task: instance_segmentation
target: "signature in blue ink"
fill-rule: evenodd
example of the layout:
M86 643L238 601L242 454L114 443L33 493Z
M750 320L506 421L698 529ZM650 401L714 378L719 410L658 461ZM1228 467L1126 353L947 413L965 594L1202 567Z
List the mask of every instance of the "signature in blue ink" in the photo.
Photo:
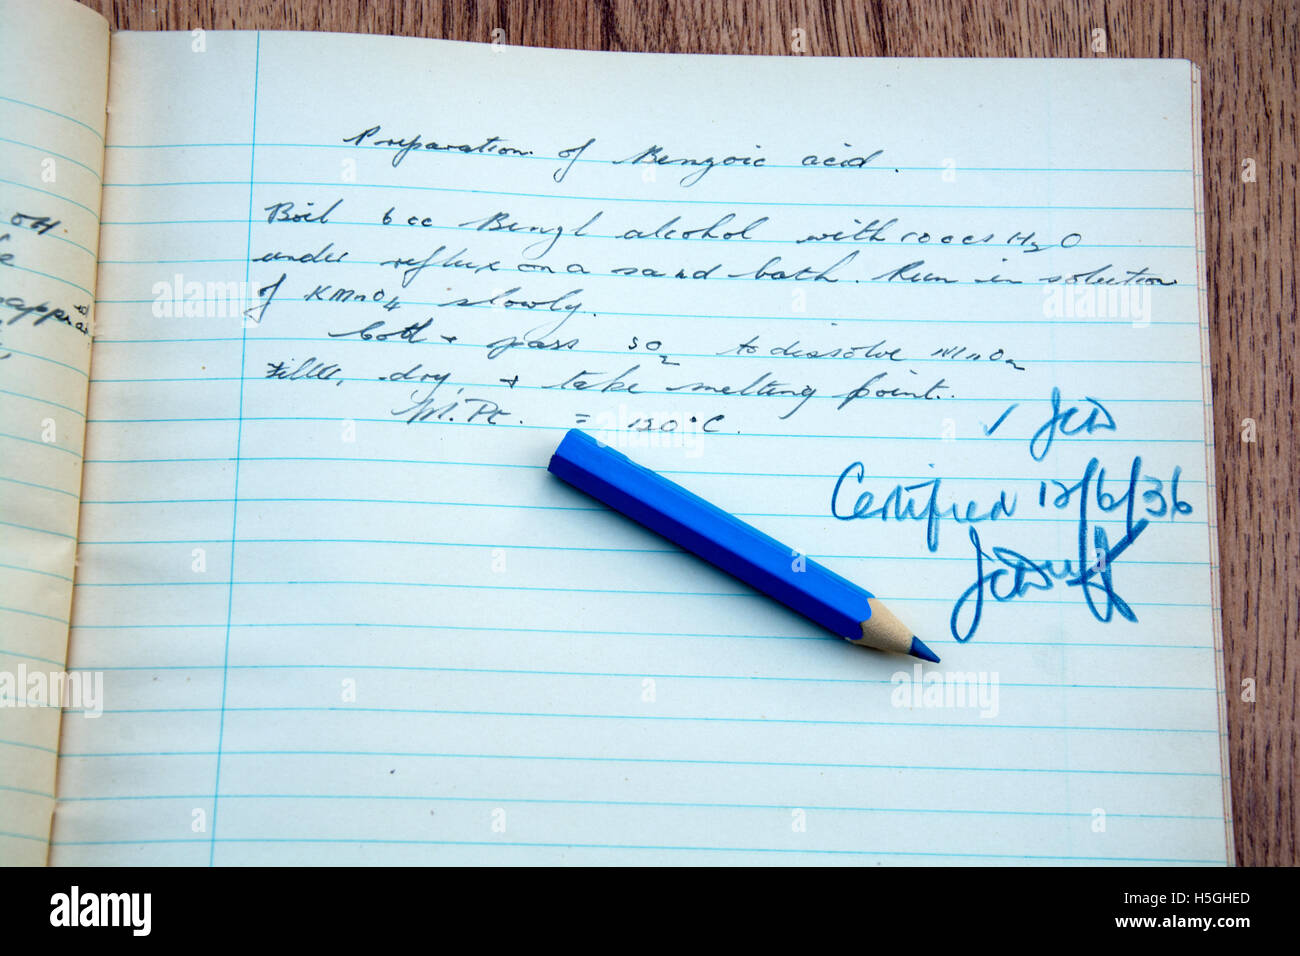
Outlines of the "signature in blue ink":
M1030 440L1029 451L1034 461L1041 461L1045 458L1058 434L1067 437L1082 433L1089 436L1098 431L1116 431L1116 422L1107 409L1096 398L1084 397L1088 407L1083 408L1073 405L1063 409L1060 390L1054 386L1050 400L1052 409L1050 417L1039 427Z
M1137 616L1128 603L1116 592L1113 579L1113 564L1148 526L1149 522L1142 518L1112 547L1104 527L1092 527L1096 557L1090 565L1085 533L1082 537L1078 562L1068 559L1057 564L1050 560L1034 560L1008 548L994 547L988 552L984 551L977 530L970 527L969 534L976 556L976 579L955 602L950 618L950 631L958 642L967 642L975 635L980 623L986 596L999 603L1009 602L1032 591L1048 591L1059 585L1081 588L1086 605L1097 620L1108 623L1115 614L1131 622L1137 622ZM992 569L986 568L986 562L997 564Z
M1077 555L1063 561L1035 559L1008 548L993 547L986 550L974 526L968 532L975 554L975 579L956 600L950 616L950 630L956 641L967 642L974 636L980 624L986 600L1004 603L1059 587L1078 588L1092 617L1106 624L1116 616L1134 623L1138 616L1115 588L1114 563L1138 540L1153 519L1167 516L1171 521L1192 511L1191 505L1178 499L1177 487L1181 469L1174 468L1167 498L1162 480L1142 475L1142 459L1135 455L1130 466L1126 489L1119 495L1105 489L1105 470L1096 458L1090 459L1078 483L1054 482L1060 491L1049 503L1057 509L1077 508ZM1105 515L1124 508L1124 534L1113 545L1105 528L1093 522L1092 507ZM1139 483L1145 481L1154 485L1141 493L1141 506L1147 516L1139 516ZM1040 486L1039 505L1047 504L1046 483Z

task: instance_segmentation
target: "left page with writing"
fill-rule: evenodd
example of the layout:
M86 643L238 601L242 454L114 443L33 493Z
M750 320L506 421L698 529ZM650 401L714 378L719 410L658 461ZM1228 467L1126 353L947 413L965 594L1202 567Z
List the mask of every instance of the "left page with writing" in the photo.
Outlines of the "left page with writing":
M64 677L76 544L94 307L108 73L108 25L99 14L69 0L3 0L0 4L0 37L6 40L0 62L0 864L43 865L47 855L55 783L61 704L94 704Z

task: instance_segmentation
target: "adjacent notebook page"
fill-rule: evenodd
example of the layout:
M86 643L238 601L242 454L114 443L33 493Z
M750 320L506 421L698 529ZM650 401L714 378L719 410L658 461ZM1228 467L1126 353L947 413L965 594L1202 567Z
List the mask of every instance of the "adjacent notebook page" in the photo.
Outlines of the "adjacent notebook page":
M102 17L78 4L51 4L34 0L6 0L0 7L0 34L7 49L0 61L0 864L42 864L46 858L54 796L61 702L95 704L63 680L75 557L83 439L91 348L108 63L108 27Z
M113 36L97 339L72 648L76 668L105 674L104 716L65 722L52 859L57 863L1225 863L1229 846L1220 727L1206 362L1198 300L1194 70L1187 62L905 61L607 55L381 38L283 34L126 35ZM851 647L551 478L544 468L564 429L582 426L798 549L880 594L944 659L936 668Z

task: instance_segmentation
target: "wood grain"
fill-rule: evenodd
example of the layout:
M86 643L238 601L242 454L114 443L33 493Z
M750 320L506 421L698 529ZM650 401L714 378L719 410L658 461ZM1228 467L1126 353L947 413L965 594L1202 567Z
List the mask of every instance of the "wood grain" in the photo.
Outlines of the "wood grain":
M1243 865L1297 864L1297 622L1300 618L1300 485L1295 382L1297 351L1297 122L1300 13L1294 3L1107 2L934 0L925 3L710 0L679 2L500 0L412 0L405 3L242 0L186 0L170 4L151 0L84 0L105 15L116 30L285 29L392 34L579 49L791 55L794 30L800 30L811 55L1092 57L1090 31L1105 29L1108 57L1188 57L1202 68L1206 220L1226 676L1237 859ZM1243 419L1257 422L1257 441L1242 442ZM1256 182L1242 182L1241 162L1255 160ZM1255 680L1255 702L1242 701L1242 681Z

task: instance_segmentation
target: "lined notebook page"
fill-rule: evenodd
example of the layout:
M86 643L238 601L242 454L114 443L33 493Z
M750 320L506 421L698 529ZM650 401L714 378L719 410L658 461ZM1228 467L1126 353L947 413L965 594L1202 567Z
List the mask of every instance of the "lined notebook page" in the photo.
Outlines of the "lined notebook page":
M1188 62L870 61L583 54L396 39L284 34L126 35L114 35L97 337L72 648L76 668L105 674L105 715L65 725L53 851L55 863L808 863L1135 862L1225 863L1227 848L1216 663L1203 342L1198 312L1192 71ZM547 458L567 428L582 427L817 560L881 595L944 660L935 668L851 647L548 476Z
M108 58L108 28L103 18L76 3L56 6L31 0L13 0L0 6L0 36L13 40L0 62L0 864L41 864L46 858L54 795L62 681L71 605L94 299Z

